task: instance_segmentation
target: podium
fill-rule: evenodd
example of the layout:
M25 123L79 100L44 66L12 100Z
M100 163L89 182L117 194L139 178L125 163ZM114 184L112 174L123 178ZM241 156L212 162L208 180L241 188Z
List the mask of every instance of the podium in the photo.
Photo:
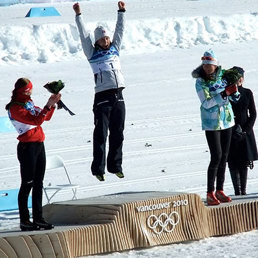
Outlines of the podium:
M241 197L233 197L233 202L207 207L198 194L163 192L131 192L84 199L53 203L44 206L44 215L47 220L57 226L51 231L17 232L0 232L0 251L10 257L13 251L20 257L35 257L39 254L43 257L73 257L121 251L137 248L145 248L153 246L196 240L214 236L230 235L242 232L258 229L258 194Z

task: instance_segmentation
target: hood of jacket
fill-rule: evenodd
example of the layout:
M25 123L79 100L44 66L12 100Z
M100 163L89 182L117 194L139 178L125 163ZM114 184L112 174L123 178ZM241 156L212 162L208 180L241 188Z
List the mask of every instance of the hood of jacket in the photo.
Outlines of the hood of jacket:
M221 71L221 66L218 66L215 72L211 75L207 76L204 71L202 65L199 66L195 69L192 71L192 77L196 79L199 78L201 78L205 80L216 80L218 78Z

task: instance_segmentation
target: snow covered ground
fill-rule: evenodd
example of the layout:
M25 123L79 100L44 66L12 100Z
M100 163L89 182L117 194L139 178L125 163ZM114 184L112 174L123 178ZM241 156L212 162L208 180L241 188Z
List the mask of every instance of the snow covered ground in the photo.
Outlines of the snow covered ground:
M9 100L15 81L20 77L29 77L34 85L33 100L40 106L44 106L49 94L42 86L49 81L61 79L66 83L62 96L64 103L77 115L72 117L63 110L58 110L51 121L43 125L46 136L45 144L48 155L58 154L65 160L73 183L79 183L78 197L83 198L121 192L140 191L178 191L198 193L204 199L206 190L206 172L209 161L209 153L204 134L201 130L199 110L200 105L191 76L191 71L199 65L204 51L211 48L215 51L223 68L229 68L235 65L242 66L246 71L245 85L253 90L256 103L258 103L257 73L258 69L258 1L250 0L131 0L127 2L127 24L121 56L121 62L127 85L124 94L127 110L124 149L124 166L125 179L119 179L107 173L105 182L99 182L91 175L93 118L92 109L94 89L92 72L83 53L74 20L74 15L71 2L51 3L61 13L62 17L23 18L32 6L49 6L50 3L13 5L8 7L0 7L0 64L1 68L0 85L0 116L6 116L5 105ZM253 231L232 236L206 239L199 241L107 255L106 257L201 257L257 257L258 231ZM0 189L11 189L20 187L19 164L16 157L17 133L0 134ZM88 21L88 27L91 32L100 21L112 33L116 19L117 1L109 0L80 1L85 21ZM0 217L0 230L18 227L18 212L1 212ZM248 193L258 193L258 170L256 162L255 167L248 175ZM226 193L234 194L228 171L224 188ZM71 192L63 192L56 195L55 201L68 199ZM62 181L62 175L51 175L53 182ZM258 125L255 125L255 132L258 138Z

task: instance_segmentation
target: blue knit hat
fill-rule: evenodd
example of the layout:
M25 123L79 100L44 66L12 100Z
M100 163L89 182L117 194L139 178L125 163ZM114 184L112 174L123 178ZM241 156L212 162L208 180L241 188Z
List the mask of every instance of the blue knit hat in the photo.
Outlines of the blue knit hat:
M202 64L212 64L217 66L218 65L218 61L216 56L214 52L212 51L214 50L208 49L210 50L206 51L201 59L202 60Z

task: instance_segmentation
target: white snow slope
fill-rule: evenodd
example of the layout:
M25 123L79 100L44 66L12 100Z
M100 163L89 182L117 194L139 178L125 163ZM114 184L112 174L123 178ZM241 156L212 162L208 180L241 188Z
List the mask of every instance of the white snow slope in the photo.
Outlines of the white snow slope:
M93 76L89 65L83 53L74 20L74 14L71 2L58 3L22 4L0 7L0 64L1 68L0 85L0 116L6 116L5 104L9 102L14 83L20 77L28 77L34 83L33 101L40 106L44 106L50 94L41 86L50 81L60 79L67 83L62 93L63 102L77 114L72 117L63 110L58 110L51 121L43 125L46 136L45 144L48 155L58 154L65 160L73 182L79 184L78 197L83 198L121 192L140 191L178 191L198 193L204 199L206 190L206 172L209 161L209 153L204 134L201 130L199 108L200 104L194 86L195 81L191 76L191 71L200 64L203 51L212 48L216 53L223 68L229 68L235 65L242 66L246 72L245 86L253 91L256 103L258 103L257 73L258 69L258 1L248 0L127 0L126 5L127 24L121 54L121 62L127 85L124 94L127 110L124 147L124 169L125 177L122 181L107 173L105 182L99 182L91 175L93 118L92 109L94 90ZM199 241L107 255L107 257L228 257L257 257L258 239L257 230L232 236L206 239ZM1 133L0 138L0 189L20 188L19 165L16 157L17 133ZM92 32L97 24L102 23L112 34L116 19L117 2L112 0L80 1L87 28ZM62 15L58 17L24 18L31 7L51 6L55 6ZM0 213L0 230L11 229L18 226L19 220L18 211ZM247 193L257 193L258 185L257 164L249 174ZM225 193L233 194L233 187L227 170ZM56 194L54 201L67 200L70 195L69 191ZM53 183L63 181L62 176L57 173L51 176ZM255 124L255 132L258 136L258 128ZM50 179L46 174L46 182Z

